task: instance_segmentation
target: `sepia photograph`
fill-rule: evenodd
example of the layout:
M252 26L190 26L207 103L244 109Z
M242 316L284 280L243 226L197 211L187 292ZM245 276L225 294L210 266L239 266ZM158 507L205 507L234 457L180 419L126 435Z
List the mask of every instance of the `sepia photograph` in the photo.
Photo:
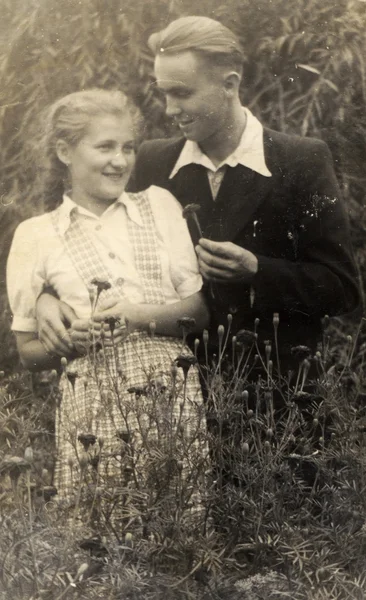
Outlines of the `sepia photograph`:
M366 0L60 0L0 0L0 600L361 600L366 598L366 327L364 292L366 273Z

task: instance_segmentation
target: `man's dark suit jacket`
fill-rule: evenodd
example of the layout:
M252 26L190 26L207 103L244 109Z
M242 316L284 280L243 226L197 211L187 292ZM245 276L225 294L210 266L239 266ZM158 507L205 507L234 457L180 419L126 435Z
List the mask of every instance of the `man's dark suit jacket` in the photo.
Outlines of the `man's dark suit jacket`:
M286 135L264 128L264 148L266 164L273 177L265 177L243 166L228 167L219 191L217 199L213 200L205 168L199 165L189 165L183 168L170 180L170 174L184 145L185 139L147 141L142 144L137 155L135 170L129 182L128 191L135 192L155 184L169 190L182 204L197 203L201 206L198 216L205 237L218 241L230 241L253 252L258 258L258 271L251 284L256 293L252 308L250 300L250 285L243 283L215 286L215 300L208 298L212 316L211 331L216 331L219 323L227 324L227 313L233 314L233 331L243 328L253 330L255 317L259 317L260 323L258 331L260 340L273 339L273 313L278 312L280 316L278 335L282 352L286 355L292 345L306 344L314 347L321 333L321 319L326 315L338 315L355 310L359 303L357 277L351 249L348 220L335 175L331 155L325 143L319 140Z

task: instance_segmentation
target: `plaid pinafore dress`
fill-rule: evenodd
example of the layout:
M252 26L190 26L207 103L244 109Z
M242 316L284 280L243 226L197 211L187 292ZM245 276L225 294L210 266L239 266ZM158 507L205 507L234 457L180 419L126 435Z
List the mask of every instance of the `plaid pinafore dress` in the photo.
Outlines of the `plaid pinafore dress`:
M202 470L200 466L208 458L205 413L197 368L191 367L185 380L182 368L171 368L179 355L192 355L181 339L148 334L144 332L133 332L122 342L112 347L103 347L103 338L86 356L74 359L65 368L60 380L61 399L56 416L56 461L54 482L60 496L69 497L74 494L82 478L87 487L104 486L110 490L124 490L133 484L139 495L151 498L152 489L162 477L169 479L169 474L182 470L189 476L191 486L197 485L196 475ZM164 303L161 266L158 253L156 228L149 200L144 193L131 194L139 209L143 227L138 226L128 218L128 231L134 254L137 271L143 283L144 303ZM123 286L118 285L99 255L88 232L84 230L76 215L71 214L71 225L62 239L65 247L85 285L90 288L92 280L106 281L112 286L101 293L98 311L103 307L103 299L112 296L123 297ZM58 209L49 214L58 232Z

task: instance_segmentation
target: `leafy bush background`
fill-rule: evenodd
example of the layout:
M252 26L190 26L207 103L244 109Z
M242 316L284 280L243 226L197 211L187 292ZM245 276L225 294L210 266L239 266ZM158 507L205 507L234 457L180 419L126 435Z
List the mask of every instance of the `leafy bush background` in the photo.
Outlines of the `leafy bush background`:
M13 230L20 221L43 210L37 180L37 140L42 109L62 95L80 89L96 86L122 89L134 96L144 115L143 139L175 133L164 115L164 106L154 87L152 72L153 63L146 44L147 36L177 17L189 14L203 14L220 20L237 32L246 50L246 62L242 93L243 102L267 125L279 130L321 137L330 145L350 213L354 245L363 280L366 272L364 203L366 178L365 162L366 136L366 3L362 0L202 0L107 0L0 0L1 21L0 50L0 233L0 279L3 284L0 296L0 363L5 370L14 366L15 354L9 328L10 319L5 290L5 265Z

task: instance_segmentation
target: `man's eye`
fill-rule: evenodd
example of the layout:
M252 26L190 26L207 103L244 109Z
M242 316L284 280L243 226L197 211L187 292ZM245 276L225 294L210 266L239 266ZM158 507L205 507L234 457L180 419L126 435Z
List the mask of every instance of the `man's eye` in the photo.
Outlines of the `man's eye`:
M186 98L192 95L192 90L188 88L183 88L185 89L178 89L174 90L174 95L177 97L182 98Z
M108 151L112 149L110 148L112 148L110 144L102 144L98 146L98 149L104 151Z

